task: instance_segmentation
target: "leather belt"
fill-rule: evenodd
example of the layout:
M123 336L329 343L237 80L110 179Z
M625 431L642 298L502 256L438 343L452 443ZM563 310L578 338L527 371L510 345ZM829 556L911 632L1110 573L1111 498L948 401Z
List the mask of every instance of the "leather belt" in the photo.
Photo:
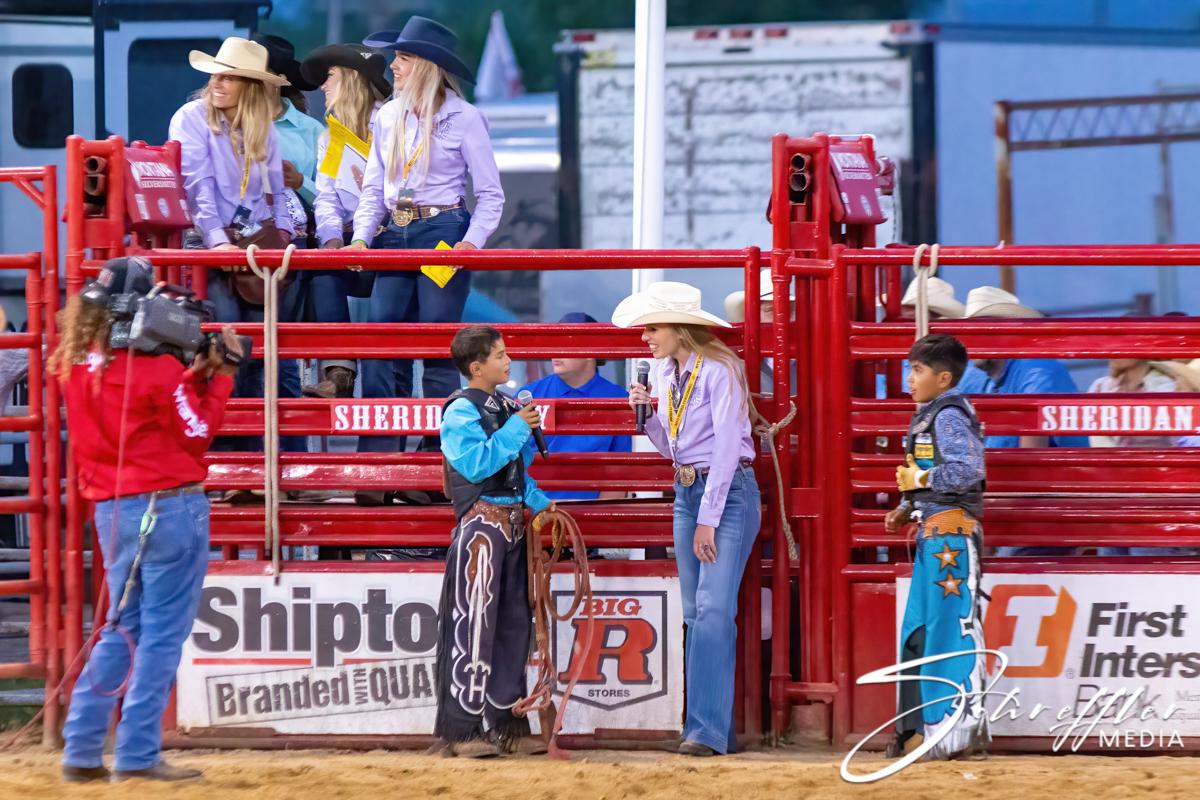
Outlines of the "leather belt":
M391 210L391 221L399 227L404 227L417 220L435 217L444 212L462 208L464 204L460 201L452 205L439 206L435 205L421 205L399 206Z
M956 534L969 536L974 533L979 522L961 509L952 509L931 515L923 523L926 534L931 537L946 534Z
M162 499L187 495L192 494L203 494L205 490L203 483L192 483L177 487L132 495L126 495L119 498L113 498L113 500L143 500L148 501L152 498Z
M694 465L681 464L674 465L676 482L685 487L693 485L697 477L706 478L710 471L710 467L698 467ZM753 460L748 458L743 458L739 460L739 467L748 467L753 464Z

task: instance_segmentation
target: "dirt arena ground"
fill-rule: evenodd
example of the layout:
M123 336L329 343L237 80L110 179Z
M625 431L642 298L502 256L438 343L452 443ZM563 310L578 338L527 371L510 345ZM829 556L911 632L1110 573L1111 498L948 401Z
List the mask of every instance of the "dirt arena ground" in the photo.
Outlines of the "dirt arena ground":
M171 761L205 770L204 780L176 786L133 781L117 785L67 785L59 779L58 754L35 748L0 754L0 799L45 800L52 798L177 798L185 800L374 800L435 797L517 800L652 798L737 798L886 798L890 800L942 800L954 796L976 800L1152 798L1196 798L1198 762L1190 758L1155 757L1151 758L995 756L984 762L920 764L874 785L848 785L839 778L837 755L822 752L777 750L751 753L720 759L691 759L667 754L602 751L576 754L568 763L532 756L482 762L385 752L351 753L323 751L188 751L169 754ZM877 768L883 759L869 755L862 758L861 771Z

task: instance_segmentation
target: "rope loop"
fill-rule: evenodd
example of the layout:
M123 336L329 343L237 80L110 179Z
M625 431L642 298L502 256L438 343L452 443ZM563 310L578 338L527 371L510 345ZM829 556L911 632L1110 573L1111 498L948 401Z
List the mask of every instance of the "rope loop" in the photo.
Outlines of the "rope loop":
M915 339L920 339L929 334L930 324L928 294L928 279L935 275L938 267L938 256L940 245L936 243L931 245L923 243L916 247L913 258L913 266L917 288L916 323ZM929 253L929 265L920 264L927 249Z
M770 454L775 478L778 497L779 521L787 541L789 557L794 560L799 558L798 547L784 507L785 492L781 469L775 445L775 437L793 421L797 411L794 403L789 402L789 411L780 421L772 423L763 416L751 402L750 406L752 418L754 422L753 431Z

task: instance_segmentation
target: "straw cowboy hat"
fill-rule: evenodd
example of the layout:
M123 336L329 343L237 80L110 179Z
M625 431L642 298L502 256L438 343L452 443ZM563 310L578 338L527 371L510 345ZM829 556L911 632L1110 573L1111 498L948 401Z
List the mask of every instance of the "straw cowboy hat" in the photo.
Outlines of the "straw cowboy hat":
M621 301L613 312L612 323L621 328L670 323L709 326L732 327L729 323L701 309L701 291L683 282L653 282L642 292L635 293Z
M331 44L319 48L306 57L300 66L300 70L305 79L319 87L325 82L332 67L338 66L357 71L365 77L385 98L391 95L393 86L387 60L384 56L358 44Z
M257 80L277 86L289 86L289 80L268 70L269 57L267 49L260 44L240 37L228 37L222 43L215 57L197 49L189 52L189 62L193 68L205 73L231 75Z
M366 46L379 49L387 49L410 54L432 62L452 74L474 84L475 78L473 71L465 64L457 53L458 37L452 30L434 20L420 16L412 16L401 31L383 31L371 34L361 42Z
M966 307L955 298L954 287L948 282L938 277L930 277L927 281L927 299L930 312L944 318L958 319L963 317L966 312ZM918 281L914 279L909 284L900 304L906 307L916 307L918 299Z
M738 290L727 295L724 301L725 313L731 323L744 322L745 314L745 290ZM771 270L768 266L760 271L760 301L773 301L773 288ZM790 299L794 299L794 295L789 295Z
M1040 312L1022 304L1016 296L997 287L983 286L970 291L968 295L963 318L1035 318L1045 316Z

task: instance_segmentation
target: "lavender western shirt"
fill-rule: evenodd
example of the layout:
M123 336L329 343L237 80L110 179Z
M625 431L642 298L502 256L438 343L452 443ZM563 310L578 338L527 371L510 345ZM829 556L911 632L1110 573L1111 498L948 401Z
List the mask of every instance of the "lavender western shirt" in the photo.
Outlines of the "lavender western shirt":
M318 242L322 245L331 239L342 240L345 225L352 221L359 202L359 197L349 192L337 189L335 178L320 172L319 167L323 161L329 144L329 134L327 129L321 136L317 145L316 197L313 204ZM370 120L373 127L383 102L375 103Z
M414 192L414 202L419 205L452 205L464 198L467 175L471 176L476 205L464 240L480 248L498 226L504 206L504 196L485 118L476 108L454 93L448 93L441 107L434 115L433 134L427 175L419 174L421 158L410 173L407 184ZM377 114L372 125L373 140L364 176L362 190L354 217L354 239L371 243L380 225L395 206L406 183L398 169L395 179L387 179L385 159L393 129L399 122L402 110L399 99L387 102ZM406 125L410 141L406 143L406 152L411 155L415 147L417 118L405 109L409 116Z
M240 198L240 188L243 175L243 159L235 153L227 133L227 124L222 120L223 133L215 134L208 128L204 100L194 100L181 107L172 117L169 127L169 138L181 142L181 164L189 210L194 224L209 248L230 241L223 228L231 223L237 206L242 203L250 210L252 220L256 222L273 218L278 229L294 236L293 223L280 193L284 188L282 165L276 133L273 126L269 135L265 170L275 193L273 206L267 204L262 179L263 170L260 165L252 165L245 199Z
M669 440L668 405L668 385L676 386L676 398L680 397L695 365L696 355L691 354L676 384L673 358L664 359L657 364L655 390L658 400L657 413L646 421L646 434L659 452L677 464L709 469L696 523L715 527L719 525L731 481L742 459L754 459L755 451L742 386L725 365L712 359L705 359L692 393L673 451Z

